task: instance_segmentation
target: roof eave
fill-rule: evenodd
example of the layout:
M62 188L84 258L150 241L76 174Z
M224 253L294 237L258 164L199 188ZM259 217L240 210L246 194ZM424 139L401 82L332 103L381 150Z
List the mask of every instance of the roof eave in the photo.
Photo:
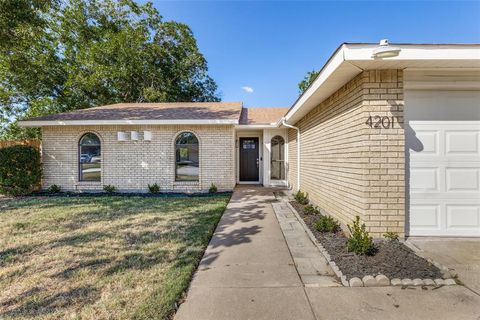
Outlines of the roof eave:
M346 83L364 70L387 69L389 65L396 69L417 68L427 62L430 68L442 68L442 64L449 68L480 68L480 44L444 45L434 45L390 44L393 46L402 48L400 54L396 57L377 59L372 57L372 50L379 45L373 44L354 44L344 43L337 49L324 66L315 80L297 100L285 115L286 122L293 125L312 109L322 102Z
M239 124L235 125L235 128L238 129L268 129L277 128L277 123L275 122L268 124Z
M236 119L205 119L201 120L197 119L183 119L179 120L27 120L18 122L21 127L33 127L56 126L87 126L110 125L236 125L240 122Z

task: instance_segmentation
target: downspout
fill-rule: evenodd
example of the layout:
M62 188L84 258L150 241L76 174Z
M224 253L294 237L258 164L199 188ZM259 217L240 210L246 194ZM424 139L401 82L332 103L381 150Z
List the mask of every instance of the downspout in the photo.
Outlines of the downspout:
M300 158L301 160L300 153L300 129L297 127L290 125L286 123L285 117L283 117L282 120L282 125L289 128L293 129L297 131L297 191L301 190L300 189Z

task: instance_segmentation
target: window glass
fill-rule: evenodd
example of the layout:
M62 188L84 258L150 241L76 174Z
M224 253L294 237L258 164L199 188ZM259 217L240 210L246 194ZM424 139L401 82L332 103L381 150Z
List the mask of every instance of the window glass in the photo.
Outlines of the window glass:
M187 132L182 132L177 138L175 144L176 162L176 166L175 177L176 181L198 181L199 175L199 145L197 137L193 133Z
M276 136L271 139L271 180L284 180L285 178L284 150L284 139L280 136Z
M92 133L88 133L83 135L79 142L79 181L101 181L101 145L100 140L97 135Z

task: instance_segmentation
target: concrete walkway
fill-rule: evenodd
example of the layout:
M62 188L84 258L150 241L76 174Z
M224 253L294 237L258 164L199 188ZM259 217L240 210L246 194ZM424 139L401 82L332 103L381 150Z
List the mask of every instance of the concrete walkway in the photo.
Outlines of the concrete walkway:
M271 205L275 198L271 190L257 187L237 187L229 204L213 236L192 282L185 302L180 307L174 319L181 320L207 320L224 319L228 320L265 319L289 320L298 319L315 319L313 312L300 279Z
M191 284L186 300L180 307L175 317L178 320L229 320L264 319L283 320L358 319L381 320L416 319L449 320L453 319L480 320L480 296L471 290L462 286L452 286L433 289L388 287L370 288L359 288L316 286L309 285L307 280L305 287L299 275L313 275L328 276L328 270L317 261L307 242L296 232L288 234L298 227L284 204L276 202L272 190L257 187L239 187L235 191L208 247ZM273 210L272 203L275 207L286 236L282 235L282 230ZM294 257L298 267L298 272L295 266Z
M305 287L338 287L342 285L330 266L322 254L310 239L301 224L285 202L272 203L272 205L275 213L295 264L298 273Z

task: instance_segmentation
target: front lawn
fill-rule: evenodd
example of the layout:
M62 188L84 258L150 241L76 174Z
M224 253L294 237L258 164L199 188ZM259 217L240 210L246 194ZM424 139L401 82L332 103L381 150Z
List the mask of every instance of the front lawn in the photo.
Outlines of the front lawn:
M129 197L115 196L93 197L29 197L18 199L0 199L0 318L85 319L168 319L175 310L175 305L182 296L229 199L228 194L209 197Z

